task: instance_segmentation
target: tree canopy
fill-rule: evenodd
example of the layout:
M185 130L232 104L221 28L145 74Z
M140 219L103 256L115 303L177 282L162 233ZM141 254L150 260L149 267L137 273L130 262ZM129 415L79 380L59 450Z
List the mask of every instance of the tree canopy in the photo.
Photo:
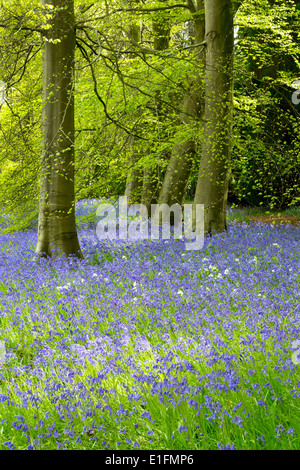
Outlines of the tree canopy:
M200 170L205 164L205 151L209 160L214 148L207 149L208 87L212 80L205 66L212 57L215 66L219 56L218 78L226 66L225 51L209 56L209 2L197 1L112 0L91 2L87 1L75 2L74 30L75 46L73 88L75 106L74 123L74 137L71 146L74 150L75 198L114 197L129 191L133 201L179 203L194 200ZM227 171L228 201L236 204L261 205L271 208L283 208L300 203L299 106L292 101L293 85L300 78L299 47L299 24L300 4L299 0L245 0L233 3L234 49L232 72L228 69L227 78L232 81L233 93L232 106L225 111L226 120L231 115L230 160ZM59 49L59 37L48 35L57 2L21 1L1 1L0 22L0 80L5 86L0 113L0 202L4 209L16 213L18 227L26 227L36 218L42 181L40 176L43 103L42 99L43 77L42 50L47 46ZM220 116L224 96L215 99L220 107L213 120ZM214 176L220 188L222 171ZM226 131L223 135L223 145L228 136ZM208 194L202 183L197 186Z

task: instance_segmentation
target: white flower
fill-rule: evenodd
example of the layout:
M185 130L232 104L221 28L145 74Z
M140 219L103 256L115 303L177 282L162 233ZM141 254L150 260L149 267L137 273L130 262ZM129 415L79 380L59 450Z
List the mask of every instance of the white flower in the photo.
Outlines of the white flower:
M183 296L183 292L180 288L177 292L178 295Z
M64 289L68 289L71 285L71 283L66 284L68 285L62 286L58 286L56 287L59 291Z
M216 266L210 265L209 264L209 269L213 271L218 271L218 268Z
M300 354L300 350L298 350L292 354L292 361L295 365L299 365L300 363L300 358L299 360Z

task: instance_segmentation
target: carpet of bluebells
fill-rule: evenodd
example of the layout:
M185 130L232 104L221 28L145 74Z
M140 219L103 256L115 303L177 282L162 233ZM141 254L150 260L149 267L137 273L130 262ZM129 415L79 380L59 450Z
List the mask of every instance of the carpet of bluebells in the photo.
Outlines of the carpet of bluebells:
M258 223L230 222L228 233L206 239L202 251L186 251L182 240L138 241L98 241L93 220L96 200L77 204L78 233L85 260L35 259L36 229L0 236L0 338L4 345L0 353L0 449L190 449L300 449L300 226L275 226Z

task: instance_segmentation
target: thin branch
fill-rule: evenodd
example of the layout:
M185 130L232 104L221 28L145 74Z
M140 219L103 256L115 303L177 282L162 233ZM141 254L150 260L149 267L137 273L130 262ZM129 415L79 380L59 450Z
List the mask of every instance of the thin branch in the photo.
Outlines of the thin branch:
M186 8L188 8L192 13L196 13L197 12L197 8L196 4L194 0L187 0L187 3Z
M22 68L22 72L19 78L12 83L8 83L6 88L10 88L17 84L23 77L25 73L27 65L31 60L40 50L40 48L39 48L30 56L30 54L33 48L33 45L30 45L29 48L28 52L25 59L24 63L20 69L15 73L18 73Z
M79 40L80 41L87 47L91 50L94 55L98 55L96 50L93 47L93 46L83 39L81 37L77 36L76 40L76 44Z
M233 3L233 9L235 15L236 13L239 8L244 2L244 0L234 0Z
M126 86L137 91L148 98L152 99L154 95L143 90L139 87L135 85L130 84L129 82L125 82L124 78L123 77L123 81ZM164 104L175 111L177 114L181 111L180 109L169 102L164 100L160 97L160 102ZM114 73L116 73L114 68L111 66L107 64L106 59L111 60L103 55L102 58L104 60L105 66L109 69ZM129 75L122 73L122 76L129 79L133 78ZM187 94L187 90L185 89L181 86L181 87ZM151 109L150 106L145 105L147 106L144 107ZM157 69L155 69L156 71L160 73L161 71ZM116 64L115 63L111 61L114 65Z
M93 3L88 6L84 7L82 7L80 8L80 12L81 14L85 13L96 4Z
M183 50L194 48L196 48L200 46L204 46L204 48L207 44L207 41L203 41L203 42L197 44L189 45L179 49L180 51Z
M166 50L162 51L155 49L149 48L142 46L132 38L128 35L125 33L129 41L138 49L142 52L145 53L153 55L159 55L163 57L168 57L172 54ZM182 51L193 48L196 48L200 46L204 46L204 48L207 44L207 41L203 41L203 42L196 44L186 46L176 50Z
M106 104L101 97L98 91L98 88L96 76L94 71L93 64L89 62L88 66L89 65L91 72L94 85L94 92L98 99L101 103L103 106L106 117L112 122L123 130L129 135L135 137L139 139L148 141L149 139L143 137L137 134L134 134L133 131L135 124L132 128L132 130L129 130L119 122L115 119L108 113Z
M123 8L114 10L109 14L111 15L122 12L124 13L129 12L134 12L140 14L149 13L153 12L171 10L177 8L182 8L189 9L190 11L190 7L186 4L173 4L175 5L171 5L163 7L143 8ZM93 17L95 18L78 21L76 24L76 26L83 23L95 21L93 20L102 20L107 18L108 14L106 14L102 16L97 16Z
M14 31L24 31L37 32L42 33L44 30L41 28L36 28L24 27L26 26L20 27L21 26L11 28L11 27L5 24L0 24L0 28L3 28L10 29L10 28Z
M97 41L93 40L90 36L87 31L87 28L83 27L79 27L79 29L83 29L82 30L86 36L93 44L97 45L99 42L98 35L98 31L97 34ZM95 28L91 27L88 28L91 29L94 31L95 31Z
M83 49L84 51L84 55L86 59L89 63L79 68L76 69L78 70L82 70L87 67L90 66L98 60L101 55L102 50L102 46L101 46L97 30L95 30L96 34L97 41L98 47L98 52L95 51L92 46L85 41L81 38L78 37L77 39L82 41L87 47L89 47L96 56L92 61L89 60L87 52L85 50L82 45L79 44L77 40L76 43L82 51Z
M89 58L88 54L83 46L77 41L76 40L76 45L79 49L85 59L89 62Z

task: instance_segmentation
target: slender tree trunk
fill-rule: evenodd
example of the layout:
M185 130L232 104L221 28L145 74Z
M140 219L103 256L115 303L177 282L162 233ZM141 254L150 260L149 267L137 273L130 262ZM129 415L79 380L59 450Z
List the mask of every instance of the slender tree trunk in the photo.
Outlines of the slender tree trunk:
M128 172L127 177L125 192L124 194L127 198L128 204L138 203L140 202L143 188L143 171L134 167L135 163L132 157L131 157L129 162L132 167Z
M144 169L143 182L143 187L141 203L146 206L149 217L151 212L151 204L156 204L158 199L161 184L159 180L159 176L160 170L158 165L152 165L152 166ZM158 51L162 51L168 49L169 45L171 25L169 18L166 18L166 14L157 13L153 18L152 24L153 40L153 48ZM156 93L157 118L161 119L161 93L160 91Z
M52 256L60 253L82 257L77 234L75 221L74 184L74 101L73 97L75 36L74 21L74 5L73 0L43 0L42 3L47 13L52 15L48 22L51 27L44 32L45 41L43 57L43 137L41 162L39 215L37 253ZM54 8L50 10L49 5L50 3Z
M182 140L182 129L186 126L190 128L194 125L199 126L200 119L202 118L204 110L204 88L202 84L202 75L199 70L199 75L187 87L187 91L182 102L182 111L179 117L179 132L177 137L177 141L173 147L170 160L168 164L158 201L159 204L167 204L170 206L176 203L182 204L184 200L187 185L190 173L196 154L196 143L194 137L186 140ZM197 5L197 13L194 20L195 36L194 43L198 44L202 43L204 39L205 30L203 10L203 0L198 0ZM199 46L198 55L196 60L199 66L199 69L203 71L204 65L204 53L200 52L203 46ZM154 219L158 222L157 218Z
M234 39L232 2L228 0L205 0L205 39L207 43L206 56L205 103L205 120L203 138L202 152L194 203L194 210L196 204L204 204L204 229L206 233L223 232L226 228L226 210L231 149L233 77L233 59Z
M151 212L151 204L156 204L157 202L160 186L160 182L159 175L160 169L157 163L154 167L148 168L144 168L143 185L141 203L146 206L149 217Z
M131 136L129 142L129 148L130 154L128 162L129 167L127 174L126 186L124 195L127 197L128 204L139 203L141 199L143 184L143 170L136 166L136 162L138 162L140 156L137 151L137 147L135 144L135 140L134 136ZM134 23L129 26L128 31L129 36L135 43L139 43L141 39L140 24ZM127 2L129 6L133 6L140 2L131 0Z
M140 202L142 193L143 185L143 170L136 166L136 164L139 160L140 156L137 150L137 145L134 145L134 140L135 140L134 136L130 136L129 145L130 156L128 161L129 167L127 174L127 178L125 192L124 194L127 198L128 205L131 204Z
M191 168L196 155L196 146L195 139L193 138L181 141L182 130L183 126L192 126L198 118L198 113L199 105L198 101L199 95L199 84L193 85L183 98L182 111L179 118L180 124L178 140L173 147L170 159L168 164L159 196L158 203L171 205L175 203L182 204L184 199L187 184Z

